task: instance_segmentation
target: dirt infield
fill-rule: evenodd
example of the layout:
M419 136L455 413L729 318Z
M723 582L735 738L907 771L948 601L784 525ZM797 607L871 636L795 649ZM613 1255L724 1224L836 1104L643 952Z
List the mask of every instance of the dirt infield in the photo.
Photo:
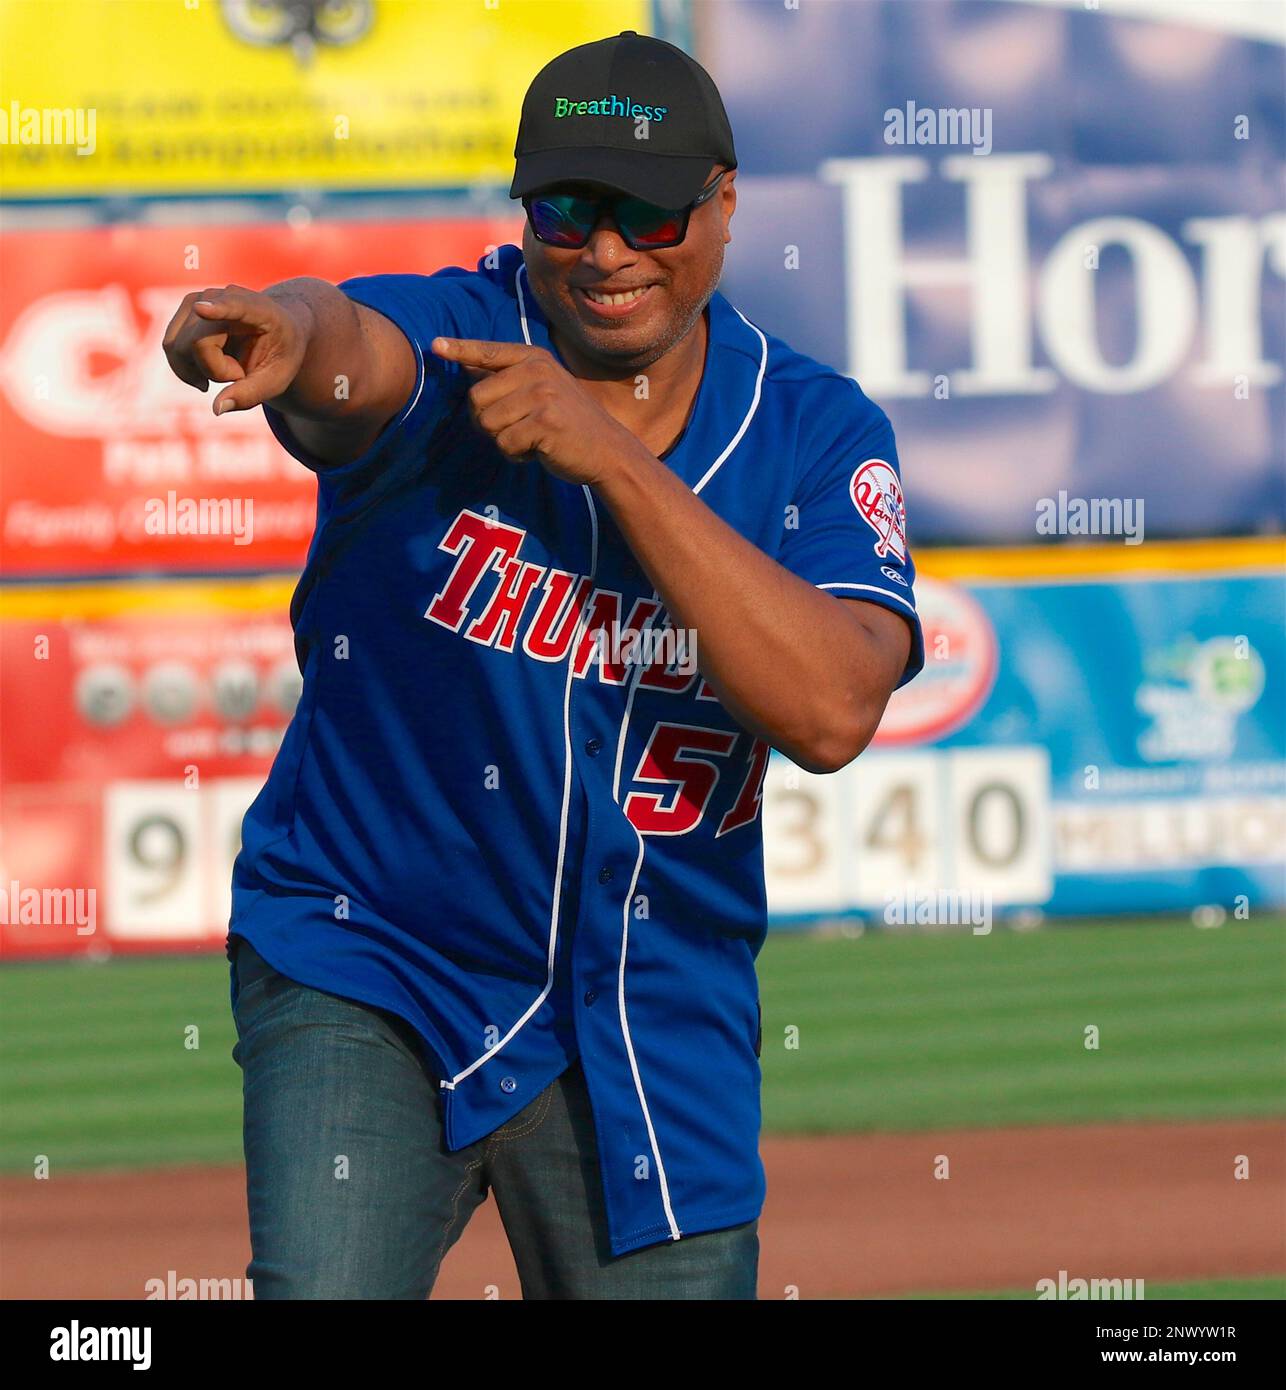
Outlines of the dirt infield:
M886 1296L914 1291L1031 1287L1042 1277L1116 1277L1160 1281L1286 1273L1286 1121L1242 1123L1015 1129L765 1140L770 1194L762 1228L761 1298ZM147 1280L241 1278L249 1252L245 1232L243 1172L235 1167L65 1176L42 1182L9 1177L0 1182L0 1298L143 1298ZM518 1284L494 1205L486 1203L446 1262L434 1298L519 1297ZM1238 1155L1248 1156L1250 1180L1234 1180ZM949 1180L934 1178L937 1155L949 1157Z

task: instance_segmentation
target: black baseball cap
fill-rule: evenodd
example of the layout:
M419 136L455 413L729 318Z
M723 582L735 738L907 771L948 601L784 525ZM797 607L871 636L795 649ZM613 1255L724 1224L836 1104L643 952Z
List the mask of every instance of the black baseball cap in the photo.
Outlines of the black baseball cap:
M708 180L712 164L737 165L732 134L719 91L706 71L678 47L656 38L625 30L620 35L572 48L549 62L534 78L524 99L515 148L516 170L509 197L518 198L557 184L575 181L593 182L666 208L681 208L693 200Z

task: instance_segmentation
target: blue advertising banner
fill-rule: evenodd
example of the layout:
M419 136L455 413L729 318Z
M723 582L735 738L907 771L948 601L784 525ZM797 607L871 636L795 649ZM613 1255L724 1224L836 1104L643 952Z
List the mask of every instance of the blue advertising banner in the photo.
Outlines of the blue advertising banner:
M1024 543L1039 539L1038 507L1057 494L1136 501L1149 537L1279 532L1286 522L1282 440L1286 437L1286 200L1283 196L1286 142L1286 9L1279 5L1035 0L703 0L695 9L698 48L724 92L738 145L741 216L735 220L724 289L764 329L853 375L890 414L899 435L914 543Z
M1286 587L1278 570L1241 572L968 581L926 577L917 585L929 656L923 675L894 695L874 747L839 775L816 778L775 757L766 782L764 806L770 905L780 919L862 913L897 924L929 905L926 921L936 922L940 894L959 895L962 913L1038 909L1053 915L1206 910L1218 917L1286 903Z

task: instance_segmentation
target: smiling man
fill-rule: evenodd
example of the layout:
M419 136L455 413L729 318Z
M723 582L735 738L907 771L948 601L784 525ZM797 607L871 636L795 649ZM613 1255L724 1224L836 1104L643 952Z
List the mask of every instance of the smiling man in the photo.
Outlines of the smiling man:
M758 1152L761 1029L754 962L766 931L760 800L770 748L815 772L840 769L868 744L891 692L923 663L891 425L851 380L767 336L717 292L736 201L733 137L714 82L680 49L633 32L565 52L538 74L524 101L512 191L528 212L522 248L503 246L470 270L207 291L184 299L164 340L173 371L197 389L224 382L214 412L263 406L273 433L319 479L317 532L291 609L305 688L267 784L245 818L228 946L241 1068L255 1297L423 1298L472 1211L494 1191L527 1298L754 1298L764 1180ZM639 637L682 633L697 667L667 660Z

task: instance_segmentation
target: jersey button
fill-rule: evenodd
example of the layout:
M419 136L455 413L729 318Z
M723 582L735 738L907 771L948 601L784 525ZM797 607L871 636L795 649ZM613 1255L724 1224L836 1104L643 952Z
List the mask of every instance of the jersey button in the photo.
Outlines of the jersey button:
M596 757L602 749L602 743L600 739L593 737L586 741L584 746L587 754L592 757Z
M583 1001L586 1006L592 1006L598 997L598 992L593 989L589 989L584 993Z
M599 870L598 877L598 881L602 884L606 884L612 881L615 872L608 866L604 866Z
M499 1083L502 1091L507 1094L511 1094L516 1091L518 1082L512 1076L505 1076Z

